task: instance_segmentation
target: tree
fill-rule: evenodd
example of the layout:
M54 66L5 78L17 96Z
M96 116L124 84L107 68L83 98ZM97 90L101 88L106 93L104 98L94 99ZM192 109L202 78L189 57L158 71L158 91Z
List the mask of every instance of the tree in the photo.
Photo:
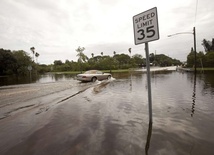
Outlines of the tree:
M39 52L38 54L36 51L35 55L37 63L38 63Z
M119 68L129 68L130 57L126 54L116 54L115 56L114 54L114 58L119 64Z
M60 60L55 60L54 63L55 66L63 65L62 61Z
M128 49L128 50L130 54L130 58L131 56L131 48Z
M20 51L13 51L13 55L16 60L16 64L14 68L14 71L16 75L27 75L28 73L27 67L30 65L32 65L32 61L30 56L24 51L22 50L18 50Z
M79 57L78 60L78 64L79 62L81 73L83 69L83 62L84 62L88 61L88 57L82 52L86 49L83 47L81 49L80 45L76 50L78 54L77 53L77 57Z
M116 52L114 50L113 54L116 55Z
M203 68L201 67L206 67L206 65L204 66L205 61L206 63L206 59L204 54L201 50L198 54L197 52L197 62L200 63L196 66Z
M98 55L98 56L93 57L93 61L97 63L98 62L102 59L102 57Z
M103 56L103 52L101 52L102 57Z
M80 45L76 50L78 54L77 53L78 61L78 62L83 63L81 62L85 62L89 59L88 58L83 52L85 49L83 46L81 49Z
M154 53L150 53L152 54L149 54L149 57L150 63L153 63L154 59L155 61L155 57Z
M205 67L214 67L214 52L210 52L206 53L205 57L205 61L203 63Z
M94 53L91 53L93 59L94 56Z
M13 71L15 66L17 62L17 61L13 55L13 53L9 50L0 49L0 75L1 75L13 74Z
M29 67L27 66L33 66L31 67L35 68L35 63L33 63L31 57L26 52L22 50L16 51L12 51L12 52L9 50L0 49L0 75L16 74L17 75L28 75L29 72L27 68Z
M187 59L187 67L193 67L195 63L195 53L192 49L191 52L188 54Z
M33 55L33 62L34 60L35 48L33 47L31 47L30 50L32 51Z
M66 59L65 64L70 64L70 61Z
M181 65L181 62L179 60L173 59L172 58L167 56L163 54L157 54L159 55L155 55L155 59L153 63L157 64L156 65L164 67L164 66Z
M214 53L214 39L213 37L212 42L208 40L204 39L202 41L202 45L204 46L205 52L208 52L213 51Z
M134 54L136 55L132 55L134 56L132 57L134 61L134 63L136 66L141 67L144 63L145 65L145 60L144 60L142 55L138 54Z

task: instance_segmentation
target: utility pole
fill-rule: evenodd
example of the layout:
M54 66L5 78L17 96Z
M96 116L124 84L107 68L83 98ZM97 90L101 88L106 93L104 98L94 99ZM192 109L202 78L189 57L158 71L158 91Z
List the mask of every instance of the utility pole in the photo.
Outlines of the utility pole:
M186 34L193 34L193 38L194 42L193 41L194 45L194 71L196 75L196 56L197 58L196 53L196 31L194 26L193 28L193 32L185 32L177 33L170 35L167 36L170 37L171 37L175 35Z

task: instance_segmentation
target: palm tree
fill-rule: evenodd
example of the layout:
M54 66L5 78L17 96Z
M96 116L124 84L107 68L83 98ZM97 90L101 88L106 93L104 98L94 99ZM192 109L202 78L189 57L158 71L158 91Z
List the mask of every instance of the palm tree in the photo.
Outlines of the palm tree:
M30 50L32 51L33 55L33 62L34 60L35 48L33 47L31 47Z
M77 50L76 48L77 54L78 52L77 57L79 57L78 60L78 62L83 63L81 62L85 62L89 59L88 58L83 52L85 49L83 46L81 49L80 45Z
M113 54L116 55L116 52L114 50Z
M39 52L38 54L36 51L35 55L37 63L38 63Z
M130 58L131 56L131 48L128 49L128 50L130 54Z
M79 57L78 60L78 61L80 64L80 69L82 73L82 68L81 65L82 67L82 62L86 62L88 59L88 57L82 52L86 49L83 47L81 49L80 45L76 50L78 54L75 56Z
M91 53L92 57L93 59L94 57L94 53Z
M103 56L103 52L101 52L102 57Z

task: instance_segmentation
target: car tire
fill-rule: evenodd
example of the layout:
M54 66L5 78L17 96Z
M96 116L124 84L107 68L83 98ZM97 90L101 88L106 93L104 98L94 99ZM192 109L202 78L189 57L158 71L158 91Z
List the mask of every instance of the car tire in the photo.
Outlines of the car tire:
M111 78L110 74L107 78L107 80L110 80Z
M96 77L92 77L91 82L95 82L97 79Z

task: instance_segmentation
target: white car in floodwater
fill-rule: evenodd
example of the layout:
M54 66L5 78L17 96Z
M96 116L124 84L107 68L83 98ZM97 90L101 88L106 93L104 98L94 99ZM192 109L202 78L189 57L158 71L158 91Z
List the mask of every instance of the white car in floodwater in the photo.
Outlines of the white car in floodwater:
M77 80L82 81L88 81L95 82L97 80L101 81L102 80L109 79L113 76L109 73L105 73L101 71L97 70L91 70L87 71L82 74L78 74L77 76Z

